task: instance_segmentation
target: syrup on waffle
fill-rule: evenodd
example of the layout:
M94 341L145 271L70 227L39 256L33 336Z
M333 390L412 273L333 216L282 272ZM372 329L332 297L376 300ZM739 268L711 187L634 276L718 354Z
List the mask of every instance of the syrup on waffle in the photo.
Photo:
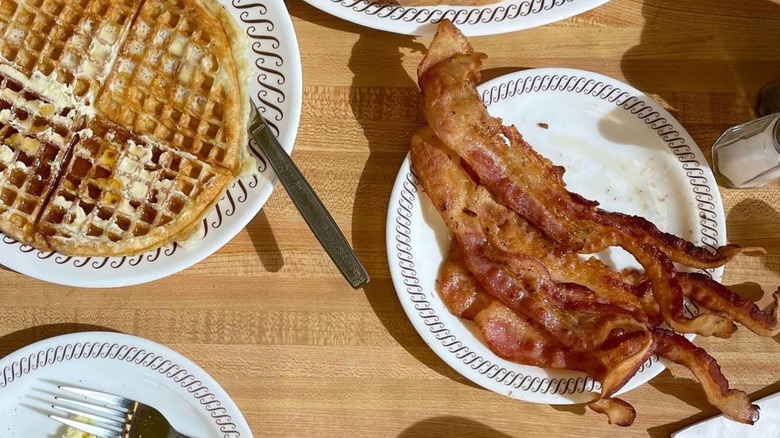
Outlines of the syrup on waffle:
M245 84L248 67L243 60L245 39L222 6L215 0L0 0L0 230L13 238L41 249L53 249L69 255L104 256L133 254L174 241L185 240L199 228L202 219L234 178L247 168L248 157L246 128L249 115Z

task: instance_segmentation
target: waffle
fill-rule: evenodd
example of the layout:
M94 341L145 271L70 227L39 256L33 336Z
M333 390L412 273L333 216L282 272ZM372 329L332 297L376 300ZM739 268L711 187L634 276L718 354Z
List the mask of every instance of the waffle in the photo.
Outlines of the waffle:
M216 0L0 0L0 231L24 243L45 250L53 249L68 255L101 256L130 255L174 241L187 240L199 227L203 218L234 179L255 166L246 146L249 105L246 87L249 68L243 59L246 39Z
M33 94L17 82L9 78L0 76L0 223L4 232L15 239L32 243L36 238L35 223L52 188L72 135L70 130L73 120L55 113L52 103Z
M233 178L232 174L201 161L189 154L160 144L148 143L135 139L124 129L97 121L89 126L89 135L82 135L73 148L69 163L39 221L39 230L53 249L66 254L86 254L119 255L156 246L158 242L169 238L188 237L186 228L177 232L185 236L170 236L169 224L175 223L195 223L204 207L214 202Z
M99 110L113 121L124 126L132 126L135 132L148 135L186 151L209 163L231 169L238 169L241 164L240 150L231 146L238 141L246 141L246 127L239 124L222 122L240 119L240 111L248 111L248 100L242 98L238 88L231 83L231 78L236 76L235 63L223 61L230 58L230 43L226 33L211 32L211 28L220 27L220 23L204 9L195 10L191 1L177 0L147 0L141 9L134 26L119 54L116 67L109 78L107 87L110 92L102 94L98 106Z

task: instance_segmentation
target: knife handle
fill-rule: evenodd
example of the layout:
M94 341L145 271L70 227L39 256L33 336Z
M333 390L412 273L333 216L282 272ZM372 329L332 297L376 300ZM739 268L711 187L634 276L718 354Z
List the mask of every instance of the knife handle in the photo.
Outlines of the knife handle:
M252 133L280 181L287 191L291 199L318 240L337 267L353 288L357 289L367 284L370 280L369 276L336 223L311 186L268 128L266 123L262 123L252 128Z

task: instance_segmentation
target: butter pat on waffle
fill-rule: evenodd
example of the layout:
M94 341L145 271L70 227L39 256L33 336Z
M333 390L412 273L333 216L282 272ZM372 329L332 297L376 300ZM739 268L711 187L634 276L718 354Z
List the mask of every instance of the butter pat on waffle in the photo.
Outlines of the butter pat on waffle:
M243 58L247 40L220 3L214 0L0 0L0 231L26 244L75 256L131 255L175 241L185 241L198 230L203 218L235 178L257 167L247 148L247 127L249 116L248 77L249 67Z

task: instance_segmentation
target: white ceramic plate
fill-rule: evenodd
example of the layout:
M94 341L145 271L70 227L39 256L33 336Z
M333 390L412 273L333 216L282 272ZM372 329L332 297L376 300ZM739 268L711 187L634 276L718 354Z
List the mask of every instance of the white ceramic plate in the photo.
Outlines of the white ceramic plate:
M376 3L372 0L304 0L316 8L348 21L375 29L410 35L431 35L435 32L437 23L444 18L449 19L467 36L493 35L541 26L571 17L604 4L610 0L506 0L481 7L454 6L408 7Z
M706 161L692 139L674 118L654 101L633 87L599 74L569 69L534 69L510 74L483 84L479 88L490 113L517 127L532 146L555 163L566 167L565 179L570 190L599 201L604 209L645 216L662 229L711 248L725 244L725 218L717 186ZM582 373L520 365L501 359L491 352L472 323L451 315L435 291L435 282L441 264L449 249L450 234L437 212L416 181L407 158L399 172L389 205L387 225L387 248L393 282L405 311L422 338L443 360L464 376L487 389L522 400L551 404L587 402L600 385ZM645 383L663 370L664 366L654 355L622 390L627 391ZM609 249L599 256L617 268L640 267L631 256L620 249ZM688 313L697 314L699 309L687 303ZM714 278L720 280L721 269L712 271Z
M0 360L0 411L4 413L0 418L0 437L62 437L65 427L48 418L55 395L62 395L57 385L67 385L107 392L144 402L158 408L181 433L197 438L251 438L252 434L244 418L232 400L214 379L184 356L163 346L144 339L122 334L105 332L86 332L50 338L19 350Z
M241 179L232 186L210 214L204 220L205 238L185 248L175 244L132 257L70 257L54 252L42 252L18 242L0 233L0 264L16 271L42 280L65 285L85 287L118 287L148 282L173 274L189 267L215 252L236 235L255 217L272 193L276 178L253 141L249 146L260 161L260 175ZM247 57L257 70L250 85L250 93L287 152L291 153L299 122L302 98L302 81L299 49L290 17L282 0L222 0L228 9L245 29L250 39Z

